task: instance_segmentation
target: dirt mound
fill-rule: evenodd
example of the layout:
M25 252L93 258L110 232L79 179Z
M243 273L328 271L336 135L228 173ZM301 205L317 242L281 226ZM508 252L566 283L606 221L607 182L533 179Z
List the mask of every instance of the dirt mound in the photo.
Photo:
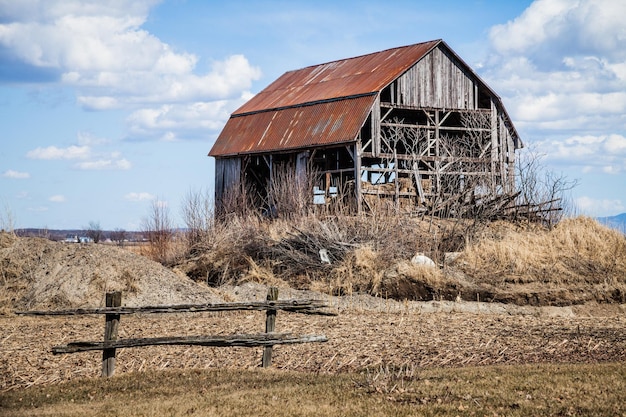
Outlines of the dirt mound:
M155 262L117 247L92 244L65 244L38 238L19 238L3 232L0 236L0 311L32 309L49 309L104 306L105 292L116 290L124 291L122 303L128 306L212 302L222 301L214 291L172 271Z

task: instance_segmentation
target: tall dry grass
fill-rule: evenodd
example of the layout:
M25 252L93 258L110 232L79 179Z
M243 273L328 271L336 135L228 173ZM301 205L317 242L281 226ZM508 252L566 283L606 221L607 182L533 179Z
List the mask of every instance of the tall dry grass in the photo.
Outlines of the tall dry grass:
M498 286L507 283L535 283L561 285L577 285L596 284L621 285L626 284L626 236L603 225L588 217L578 217L561 221L557 226L550 230L540 228L518 229L510 226L500 227L499 232L479 239L466 247L458 263L464 272L478 280Z
M425 281L432 282L443 279L443 273L437 268L422 268L408 262L419 251L435 258L441 248L442 238L448 233L446 226L434 227L431 223L405 217L384 215L358 216L339 215L321 216L310 213L305 215L269 220L259 215L238 216L233 214L225 221L213 222L201 241L195 241L184 261L176 266L189 276L197 280L207 281L211 285L249 281L287 285L300 289L311 289L334 294L370 293L374 295L393 296L398 290L396 283L398 279L413 283Z
M176 267L189 276L212 285L250 281L320 291L336 295L362 293L399 299L487 299L500 300L497 290L514 286L519 294L533 291L532 285L566 290L602 285L608 297L598 296L598 300L620 300L626 298L626 244L624 235L603 226L589 218L565 219L554 227L545 227L536 223L517 224L470 219L415 218L385 210L373 210L366 215L351 215L340 199L333 204L333 210L321 210L305 198L305 189L311 189L311 183L295 185L299 180L278 171L267 202L277 210L260 211L248 206L214 215L206 195L188 195L184 213L188 230L187 248L180 250ZM439 267L423 267L409 262L416 253L422 253L434 260ZM452 264L447 262L450 252L460 254ZM234 201L251 201L243 194ZM524 296L511 299L524 303ZM580 302L595 298L583 296ZM540 302L559 303L555 300Z

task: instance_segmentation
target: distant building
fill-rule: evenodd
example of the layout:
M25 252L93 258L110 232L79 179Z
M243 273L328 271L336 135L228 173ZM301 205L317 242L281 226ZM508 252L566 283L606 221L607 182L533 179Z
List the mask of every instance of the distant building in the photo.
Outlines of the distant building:
M65 243L93 243L93 239L89 237L68 234L63 241Z

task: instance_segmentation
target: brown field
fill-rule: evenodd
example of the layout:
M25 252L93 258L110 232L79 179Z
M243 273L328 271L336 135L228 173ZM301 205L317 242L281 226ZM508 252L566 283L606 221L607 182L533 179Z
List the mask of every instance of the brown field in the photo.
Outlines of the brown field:
M401 235L388 236L396 246L371 245L363 228L357 230L362 242L357 246L346 233L356 225L299 225L289 232L284 224L231 224L228 230L214 232L205 252L191 251L166 268L130 251L102 245L65 245L40 239L20 239L0 233L0 415L83 415L87 409L98 415L472 415L624 415L626 359L626 238L584 218L566 221L551 230L495 224L464 244L450 261L445 252L429 251L441 268L429 271L405 261L411 253ZM123 290L123 305L140 305L263 300L269 285L279 285L281 299L321 297L338 316L327 317L279 313L276 332L327 335L329 342L275 347L272 370L258 370L262 349L159 346L118 350L116 376L108 382L100 380L101 352L89 352L54 356L51 347L79 340L101 340L103 332L102 316L58 317L15 316L14 310L102 307L105 291ZM248 333L263 332L264 316L261 312L121 316L120 338ZM315 265L316 247L333 242L340 242L332 266ZM207 287L206 279L222 274L223 282ZM206 278L204 283L193 282L187 275Z
M405 304L388 301L372 305L371 300L354 299L349 305L339 307L339 316L327 317L279 313L276 330L301 334L326 334L329 342L275 347L273 369L259 370L261 348L151 347L118 350L116 376L108 381L100 377L101 352L90 352L55 356L50 353L51 346L75 340L99 340L103 329L103 317L0 317L3 339L0 348L0 414L10 416L53 415L213 415L217 416L368 415L624 415L626 411L626 316L621 306L591 305L574 307L521 307L516 309L485 303L430 302ZM192 314L121 316L120 337L246 333L262 331L263 313L196 313Z
M0 411L3 416L153 416L160 415L183 416L330 416L542 416L623 416L626 412L626 368L621 364L609 363L593 365L528 365L492 366L448 369L427 369L414 372L387 368L368 373L331 375L268 370L187 370L149 371L107 379L82 379L58 385L34 387L27 390L0 393Z
M484 303L410 303L382 302L373 308L361 299L354 299L352 306L341 307L338 316L332 317L279 313L277 321L277 331L299 334L325 334L329 342L276 347L273 363L276 369L315 373L357 372L369 368L382 366L426 368L543 363L589 363L626 361L626 315L623 307L594 305L572 308L534 307L496 311L496 306ZM103 332L103 318L84 317L0 317L3 338L0 350L0 389L7 390L70 380L82 376L99 376L101 353L81 353L54 356L49 352L52 346L78 340L100 340ZM160 369L252 369L260 366L261 348L156 347L119 350L117 369L118 374ZM263 313L196 313L168 315L123 316L120 325L120 338L219 334L254 333L264 330Z

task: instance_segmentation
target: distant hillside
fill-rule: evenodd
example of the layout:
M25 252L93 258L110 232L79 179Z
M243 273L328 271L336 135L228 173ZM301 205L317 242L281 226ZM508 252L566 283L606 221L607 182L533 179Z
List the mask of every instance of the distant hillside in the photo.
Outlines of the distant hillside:
M626 233L626 212L618 215L607 217L601 217L596 219L601 223L609 227Z

